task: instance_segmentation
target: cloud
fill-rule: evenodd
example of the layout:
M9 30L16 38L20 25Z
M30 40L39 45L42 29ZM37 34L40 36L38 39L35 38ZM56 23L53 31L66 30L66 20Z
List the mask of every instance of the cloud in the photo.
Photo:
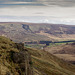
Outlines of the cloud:
M56 6L54 7L40 6L34 6L36 7L32 6L23 6L25 5L21 6L20 5L18 6L14 7L16 6L12 7L14 6L10 7L11 6L8 7L0 8L0 13L0 18L3 18L1 19L0 20L1 21L19 21L34 22L44 22L59 23L72 23L73 22L74 24L75 18L75 7L60 7ZM6 17L2 17L1 16L8 16ZM15 15L15 18L12 18L14 17ZM28 16L30 17L25 17ZM11 17L12 15L13 17ZM37 16L39 17L36 17ZM43 16L45 17L42 17Z
M17 5L19 4L21 5L21 4L25 4L25 5L32 5L33 6L35 4L36 6L39 5L40 6L40 5L43 5L43 6L45 5L45 6L51 6L52 5L62 6L62 7L71 7L71 6L75 6L75 0L0 0L0 4L16 4ZM32 5L32 4L34 4Z
M44 16L34 16L28 17L30 16L23 16L25 17L21 16L23 17L10 16L0 16L0 22L24 22L37 23L49 23L58 24L62 24L75 25L75 19L71 19L67 18L69 19L65 18L67 19L61 18L52 18Z
M75 22L75 0L0 0L0 21L19 21L34 22L44 22L59 23L67 23L65 24L70 23L75 24L74 20ZM3 16L7 16L8 17L3 17ZM28 16L30 17L27 17ZM39 17L36 17L37 16ZM42 17L43 16L45 17Z

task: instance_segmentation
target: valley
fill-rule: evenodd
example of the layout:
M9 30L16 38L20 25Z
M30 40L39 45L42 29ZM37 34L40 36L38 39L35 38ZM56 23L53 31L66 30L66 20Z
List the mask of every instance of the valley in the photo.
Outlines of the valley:
M75 26L73 25L54 24L42 23L33 23L15 22L1 22L0 25L0 64L1 62L0 67L3 67L0 70L1 75L7 75L5 74L16 75L24 75L26 72L26 75L75 75ZM21 61L23 62L20 62Z
M0 75L75 75L75 0L0 0Z
M75 65L69 63L63 60L62 60L48 52L43 50L38 49L28 48L24 47L24 44L22 43L16 43L5 37L1 36L0 37L0 75L75 75Z
M65 44L60 44L56 45L52 46L54 45L46 47L44 49L54 55L64 60L72 63L75 64L75 43L67 43Z

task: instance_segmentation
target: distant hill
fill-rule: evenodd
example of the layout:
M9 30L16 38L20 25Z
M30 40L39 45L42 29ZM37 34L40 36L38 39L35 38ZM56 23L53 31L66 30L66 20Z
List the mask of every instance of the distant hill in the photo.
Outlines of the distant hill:
M48 41L53 40L51 41L65 40L75 40L75 25L68 25L58 24L54 24L40 23L31 23L17 22L7 22L9 23L3 22L5 23L0 23L0 35L9 37L11 39L16 42L32 41L37 41L44 40Z
M0 75L75 75L75 65L73 65L60 59L45 51L41 50L32 49L28 48L24 48L24 45L21 43L15 43L10 40L7 38L0 36Z

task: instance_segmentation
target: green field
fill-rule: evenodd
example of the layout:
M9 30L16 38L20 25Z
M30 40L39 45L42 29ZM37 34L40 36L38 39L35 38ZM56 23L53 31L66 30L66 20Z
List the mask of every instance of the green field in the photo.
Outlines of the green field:
M25 44L24 46L28 48L35 48L40 49L46 45L44 44Z
M74 42L59 42L57 43L50 43L48 44L50 45L46 46L46 44L25 44L24 46L28 48L33 48L42 49L42 47L54 47L56 46L68 44L72 43Z

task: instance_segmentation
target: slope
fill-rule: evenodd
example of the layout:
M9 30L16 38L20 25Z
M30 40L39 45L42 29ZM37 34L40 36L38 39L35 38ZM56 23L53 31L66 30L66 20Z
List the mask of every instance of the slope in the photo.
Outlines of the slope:
M47 40L51 41L50 40L54 41L58 40L56 41L63 40L75 40L75 25L69 25L55 24L40 23L31 23L17 22L3 22L5 23L0 23L0 35L9 37L11 39L16 42L20 42L31 41L37 41L44 40L49 41Z
M20 43L15 43L10 40L6 38L1 36L0 39L0 75L75 75L75 65L73 65L64 61L60 59L45 51L41 50L32 49L28 48L24 48L24 44Z
M35 75L75 75L75 66L60 59L47 52L42 50L31 49L27 48L29 49L26 48L30 53L32 56L32 60L33 64L34 72Z
M32 70L32 68L30 63L31 61L31 57L27 50L24 49L24 45L22 44L18 44L13 42L7 38L0 36L0 75L33 75Z
M51 46L45 48L45 50L51 53L52 54L53 54L58 57L63 59L64 60L68 61L74 64L75 64L75 43L68 43L66 44L62 44L54 46L51 47Z

